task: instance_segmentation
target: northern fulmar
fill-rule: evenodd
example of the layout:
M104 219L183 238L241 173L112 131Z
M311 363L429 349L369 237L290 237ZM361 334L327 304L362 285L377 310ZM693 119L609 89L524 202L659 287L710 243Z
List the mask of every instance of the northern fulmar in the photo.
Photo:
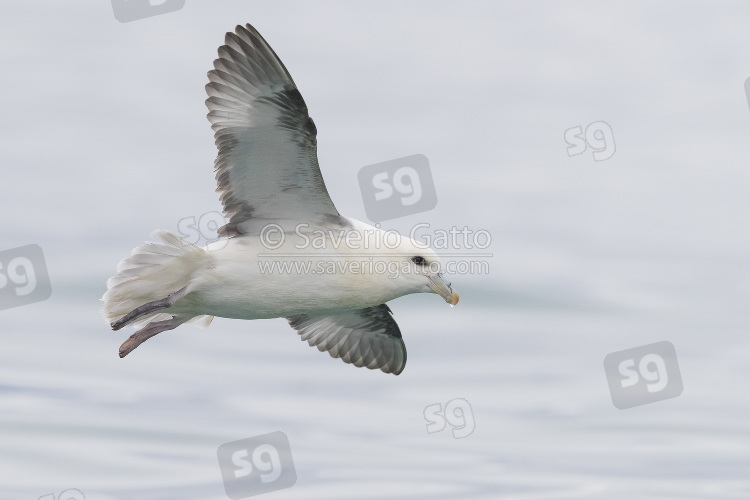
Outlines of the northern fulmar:
M119 357L124 357L149 338L189 322L207 326L215 316L240 319L285 318L305 342L350 364L399 375L406 364L406 350L400 331L386 302L408 294L432 291L454 306L459 296L442 277L440 259L434 251L415 240L340 215L329 196L318 165L316 128L302 97L285 66L261 35L249 24L227 34L206 84L208 117L214 131L218 154L215 163L217 186L227 223L218 230L223 239L201 248L163 229L152 232L151 241L134 249L129 257L119 263L116 275L107 281L108 290L103 297L103 314L114 331L132 324L139 329L119 347Z

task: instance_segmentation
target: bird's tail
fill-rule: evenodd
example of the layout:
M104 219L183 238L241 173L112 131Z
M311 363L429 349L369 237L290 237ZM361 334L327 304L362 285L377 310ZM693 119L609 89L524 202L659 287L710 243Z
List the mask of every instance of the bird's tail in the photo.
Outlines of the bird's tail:
M151 234L152 242L148 242L132 250L131 255L120 262L117 268L117 274L107 281L108 290L102 298L104 304L102 312L110 326L142 305L166 298L188 287L192 275L205 264L209 256L205 250L167 231L157 230ZM140 326L151 322L171 319L173 314L156 311L134 318L133 325ZM208 316L195 316L188 321L195 322L200 326L208 326L214 317Z

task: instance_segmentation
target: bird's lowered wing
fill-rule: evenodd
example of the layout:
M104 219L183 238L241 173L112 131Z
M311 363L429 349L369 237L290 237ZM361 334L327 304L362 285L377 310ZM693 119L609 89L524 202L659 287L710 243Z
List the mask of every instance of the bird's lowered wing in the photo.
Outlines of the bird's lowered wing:
M287 318L290 325L301 335L301 339L318 348L322 352L327 350L332 357L341 358L344 362L371 369L379 369L386 373L400 374L405 367L407 354L401 334L388 305L382 304L377 306L325 315L298 315Z
M281 224L300 222L316 223L339 221L339 215L327 192L317 161L316 129L301 95L288 72L276 54L256 30L249 24L225 35L225 44L218 49L219 58L214 61L214 69L208 73L210 83L206 85L208 117L214 131L218 154L215 164L217 187L228 223L218 233L227 236L257 232L270 221Z

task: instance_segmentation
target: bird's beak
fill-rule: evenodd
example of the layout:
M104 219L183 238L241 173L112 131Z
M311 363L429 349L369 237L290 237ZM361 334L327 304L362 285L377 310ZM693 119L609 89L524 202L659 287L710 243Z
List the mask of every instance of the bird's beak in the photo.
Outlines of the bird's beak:
M439 295L448 303L452 306L456 305L459 301L459 294L451 288L451 284L445 282L440 273L432 275L428 275L430 289L435 293Z

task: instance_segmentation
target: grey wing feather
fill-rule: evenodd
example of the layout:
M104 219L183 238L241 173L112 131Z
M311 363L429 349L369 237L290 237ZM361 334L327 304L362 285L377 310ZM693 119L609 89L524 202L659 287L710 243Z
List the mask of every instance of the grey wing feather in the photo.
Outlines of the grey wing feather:
M370 369L379 369L386 373L400 374L405 367L407 354L401 333L388 305L382 304L373 307L322 315L298 315L287 318L290 325L300 334L301 339L316 347L321 351L327 351L332 356L359 367L366 367Z
M329 196L318 165L317 155L316 128L300 93L280 59L256 30L249 24L244 27L238 25L234 33L227 33L224 45L218 49L219 58L214 61L214 69L208 73L210 83L206 86L208 117L214 131L218 154L215 163L217 186L228 222L218 233L227 236L257 232L270 221L280 224L305 222L314 223L338 221L340 216Z

